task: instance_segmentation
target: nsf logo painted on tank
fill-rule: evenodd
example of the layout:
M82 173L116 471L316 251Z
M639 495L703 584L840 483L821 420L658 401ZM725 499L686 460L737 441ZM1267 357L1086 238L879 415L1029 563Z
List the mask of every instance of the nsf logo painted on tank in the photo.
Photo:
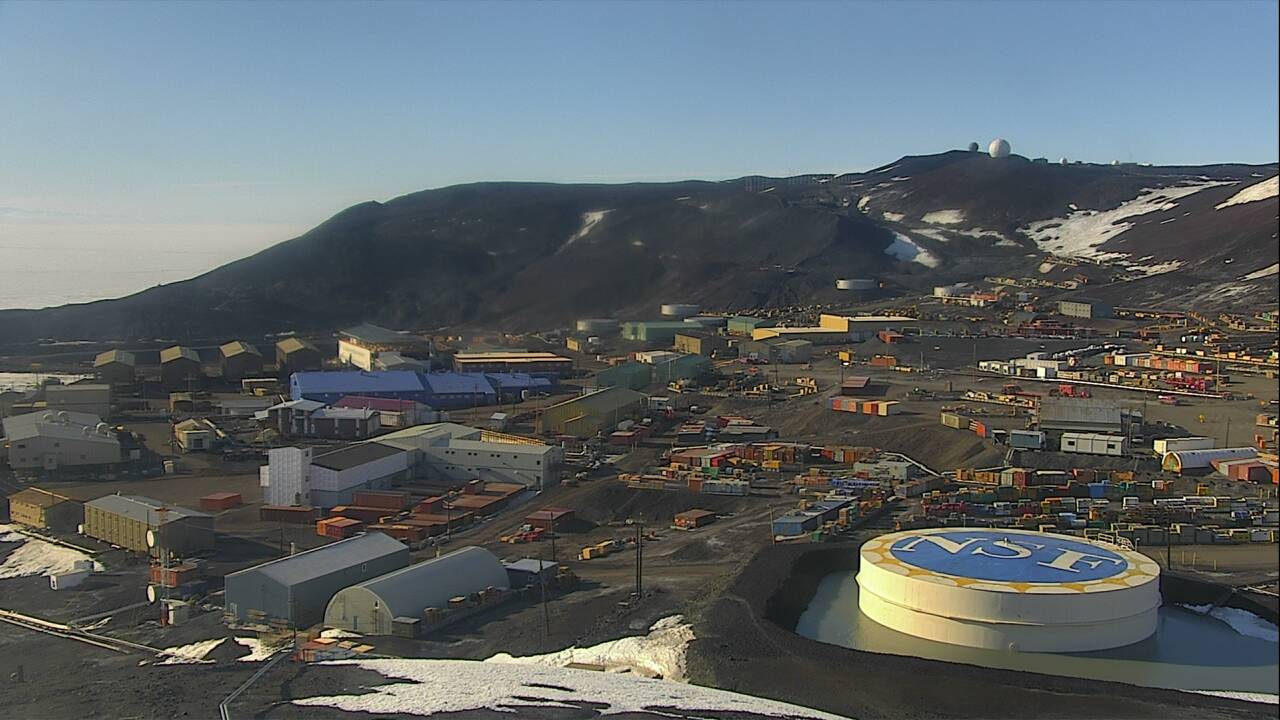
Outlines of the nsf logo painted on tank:
M893 557L906 564L948 575L985 580L1042 583L1065 582L1085 582L1104 579L1124 572L1128 567L1128 561L1119 555L1099 546L1050 535L1027 535L987 530L959 530L950 532L909 535L896 541L889 549Z

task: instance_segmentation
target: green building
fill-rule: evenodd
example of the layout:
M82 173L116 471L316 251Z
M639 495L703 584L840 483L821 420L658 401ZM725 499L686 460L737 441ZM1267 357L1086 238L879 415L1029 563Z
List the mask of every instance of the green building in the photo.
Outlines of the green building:
M646 364L632 361L606 369L598 373L596 377L596 384L600 387L622 387L633 390L643 389L651 383L653 378L653 366Z

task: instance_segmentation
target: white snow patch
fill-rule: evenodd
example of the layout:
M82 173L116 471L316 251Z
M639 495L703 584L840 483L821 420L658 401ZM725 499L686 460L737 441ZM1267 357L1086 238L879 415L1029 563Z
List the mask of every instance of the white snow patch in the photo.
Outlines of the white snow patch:
M869 203L871 199L870 195L865 195L860 198L857 204L858 210L865 210Z
M337 660L324 665L351 665L404 681L372 687L361 694L322 696L292 700L295 705L332 707L348 712L366 712L378 715L407 714L422 716L487 709L520 718L522 708L579 708L583 702L604 706L593 710L601 715L647 712L661 713L661 707L728 713L753 713L767 717L827 720L842 720L839 716L780 702L693 685L620 674L511 663L428 659L394 660Z
M1076 204L1072 203L1071 203L1067 206L1070 210L1074 211L1079 210L1079 208Z
M1271 704L1280 704L1280 695L1265 693L1238 691L1214 690L1193 690L1194 693L1221 697L1258 703Z
M905 214L894 212L886 211L882 213L882 217L886 220L892 222L900 222L905 218Z
M895 169L900 165L895 164L881 170L876 171L877 174L890 172L891 170Z
M898 182L910 180L910 176L896 176L891 178L891 181Z
M271 657L281 648L270 645L258 638L250 637L234 637L234 642L249 649L249 654L241 657L237 658L237 662L258 662L267 660Z
M996 246L1007 247L1012 247L1017 248L1022 246L1017 242L1007 238L1002 238L993 244Z
M922 221L929 224L952 225L962 223L965 217L963 211L958 209L945 209L927 213L922 217Z
M1126 269L1143 273L1144 276L1149 276L1167 273L1176 270L1186 264L1179 260L1171 260L1160 263L1155 263L1148 265L1126 265Z
M636 247L643 247L645 243L642 241L638 240L634 240L630 244Z
M1211 605L1195 605L1185 604L1181 606L1199 614L1206 614L1229 625L1239 634L1274 643L1280 642L1280 628L1255 614L1248 611L1229 607L1219 607L1211 609Z
M648 677L659 677L680 682L686 682L686 651L688 643L694 639L693 628L678 615L660 619L653 625L647 635L622 638L583 648L574 647L548 654L516 657L502 652L484 661L487 662L548 665L562 667L575 663L601 666L608 672L629 671Z
M578 231L567 240L556 253L562 252L569 247L575 242L583 238L590 233L593 228L612 210L602 210L590 211L583 213L582 220L582 224Z
M1091 258L1101 260L1113 260L1124 256L1118 253L1098 251L1098 247L1134 226L1125 219L1156 212L1166 212L1178 206L1174 201L1208 188L1229 183L1209 181L1187 185L1143 190L1136 198L1125 202L1116 208L1104 211L1088 210L1074 211L1065 217L1036 221L1020 229L1044 250L1060 255Z
M1047 262L1042 262L1038 267L1038 271L1042 274L1046 274L1052 271L1056 267L1053 263Z
M936 241L946 243L951 239L944 230L935 228L912 229L918 235L932 239Z
M1243 189L1225 201L1215 206L1215 211L1231 206L1264 200L1275 197L1280 193L1280 174Z
M358 633L356 633L337 628L331 628L323 630L320 634L320 637L324 638L343 639L356 638L363 637Z
M18 531L17 525L0 525L0 543L19 543L20 545L9 554L0 565L0 579L16 578L37 575L45 576L73 572L76 561L87 561L92 559L87 554L33 537Z
M1240 278L1242 280L1255 280L1277 275L1280 271L1280 264L1272 264L1272 265L1250 273Z
M919 245L909 237L901 233L894 232L895 239L884 251L887 255L906 262L914 262L926 267L935 268L941 264L937 256Z
M162 651L167 657L158 664L163 665L201 663L214 662L205 660L205 656L221 644L227 638L215 638L184 645L167 648Z
M1174 222L1179 218L1168 218L1170 219L1163 220L1158 223L1159 224L1166 224Z

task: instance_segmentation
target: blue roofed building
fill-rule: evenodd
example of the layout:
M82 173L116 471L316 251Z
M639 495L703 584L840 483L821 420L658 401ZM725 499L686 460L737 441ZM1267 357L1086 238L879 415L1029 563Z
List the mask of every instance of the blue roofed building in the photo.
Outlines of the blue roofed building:
M531 394L545 394L551 392L556 385L552 378L533 375L526 373L485 373L485 378L496 391L502 400L524 399L526 393Z
M437 410L496 404L498 393L483 373L424 373L408 371L334 371L330 372L295 372L290 378L290 393L293 400L307 399L331 405L347 395L417 401Z

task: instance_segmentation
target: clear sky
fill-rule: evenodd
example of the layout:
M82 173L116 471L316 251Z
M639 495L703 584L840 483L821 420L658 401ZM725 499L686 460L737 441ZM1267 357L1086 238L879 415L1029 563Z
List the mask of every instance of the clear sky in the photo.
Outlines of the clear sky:
M14 2L0 1L0 267L7 248L46 242L70 249L125 236L154 244L212 242L232 255L293 235L356 202L461 182L498 179L614 182L869 169L907 154L930 153L1004 135L1021 155L1158 163L1269 162L1277 160L1277 2L1019 2L626 3L530 2L480 3Z

